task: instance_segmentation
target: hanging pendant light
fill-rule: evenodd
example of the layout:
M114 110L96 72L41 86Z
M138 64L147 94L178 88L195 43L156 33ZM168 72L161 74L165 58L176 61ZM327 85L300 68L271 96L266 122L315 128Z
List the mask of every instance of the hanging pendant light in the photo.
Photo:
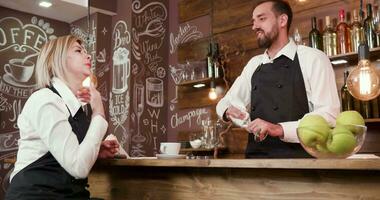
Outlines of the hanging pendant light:
M215 83L213 79L210 83L210 90L208 96L210 100L216 100L218 97L216 90Z
M368 101L373 99L377 97L380 93L380 79L377 73L375 68L369 59L369 48L367 44L360 44L358 50L358 64L350 73L347 79L347 86L349 91L354 98L364 101Z

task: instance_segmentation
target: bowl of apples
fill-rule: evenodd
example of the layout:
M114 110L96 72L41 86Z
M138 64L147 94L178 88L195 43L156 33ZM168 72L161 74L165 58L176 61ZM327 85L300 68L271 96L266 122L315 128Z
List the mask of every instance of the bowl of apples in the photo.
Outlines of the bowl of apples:
M307 153L316 158L346 158L354 154L359 151L363 144L366 136L367 128L365 125L363 117L357 111L344 111L337 118L335 127L330 127L326 120L319 115L307 115L302 118L297 129L297 134L301 145Z

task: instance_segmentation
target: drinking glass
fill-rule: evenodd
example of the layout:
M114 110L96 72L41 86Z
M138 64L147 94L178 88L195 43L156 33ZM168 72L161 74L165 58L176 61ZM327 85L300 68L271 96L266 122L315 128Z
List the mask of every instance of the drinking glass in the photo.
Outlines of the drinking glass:
M257 142L261 142L265 140L268 135L268 133L266 133L262 136L260 138L260 133L261 129L257 129L259 130L253 133L254 135L254 141Z
M374 13L373 23L375 32L378 36L380 33L380 9L378 9L377 12Z

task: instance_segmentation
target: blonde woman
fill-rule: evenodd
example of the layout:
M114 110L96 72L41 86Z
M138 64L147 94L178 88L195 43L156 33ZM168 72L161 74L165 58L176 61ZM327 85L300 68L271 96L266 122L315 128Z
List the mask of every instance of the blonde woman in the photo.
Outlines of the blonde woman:
M47 42L43 47L37 60L36 71L36 78L39 90L33 93L27 101L18 119L18 125L20 132L19 146L15 168L11 175L11 181L5 199L15 199L19 200L26 199L89 199L89 193L87 189L87 177L97 158L112 158L119 148L116 141L102 141L107 129L108 124L104 117L104 110L100 94L93 85L86 89L82 88L81 84L84 79L91 75L90 66L90 57L82 45L82 41L76 37L68 35ZM89 103L92 109L92 116L86 116L81 107L82 103Z

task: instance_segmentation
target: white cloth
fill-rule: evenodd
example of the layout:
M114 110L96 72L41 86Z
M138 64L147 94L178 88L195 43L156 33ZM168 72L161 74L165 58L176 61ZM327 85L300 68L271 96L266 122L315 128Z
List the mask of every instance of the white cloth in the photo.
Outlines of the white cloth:
M233 105L244 105L247 109L250 105L251 101L251 78L256 69L260 64L273 63L273 60L282 55L286 56L293 61L297 52L306 90L310 114L318 114L322 116L328 121L331 126L335 126L335 120L340 111L340 101L338 95L335 78L334 70L329 59L322 51L301 45L296 45L292 39L289 39L289 43L282 48L272 60L267 54L267 51L263 54L253 57L244 68L240 76L235 81L230 89L222 99L217 104L216 109L218 116L223 119L223 115L229 106ZM299 143L296 132L296 128L298 127L299 120L297 121L290 121L278 123L282 126L284 132L284 137L282 140L286 142Z
M92 118L89 128L85 137L80 145L78 140L68 120L70 115L68 107L73 117L77 112L82 104L80 102L66 84L58 78L53 78L52 83L54 87L62 97L62 98L47 88L42 89L35 92L30 96L18 118L17 124L20 130L20 138L18 142L19 147L17 155L17 160L15 164L15 168L11 175L11 179L16 174L25 167L32 163L50 151L55 158L64 169L71 175L76 178L83 178L87 177L89 172L97 158L102 139L106 132L108 125L107 121L101 116L97 115Z

